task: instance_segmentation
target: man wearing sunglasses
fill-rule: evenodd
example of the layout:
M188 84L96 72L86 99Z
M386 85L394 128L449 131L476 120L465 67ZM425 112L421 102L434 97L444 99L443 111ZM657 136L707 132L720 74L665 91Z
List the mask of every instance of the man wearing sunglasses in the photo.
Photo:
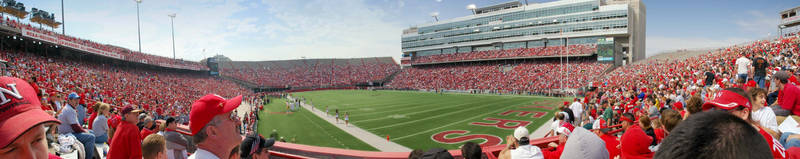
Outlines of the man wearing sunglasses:
M268 139L264 139L262 135L250 135L245 138L242 142L240 146L240 157L243 159L269 159L269 154L268 150L275 142L273 138Z
M230 156L231 150L242 141L241 137L236 127L239 122L237 116L231 111L238 107L241 103L242 99L241 95L228 100L215 94L209 94L196 101L192 104L190 115L190 128L192 135L192 140L196 143L198 148L195 153L190 156L189 159L217 159Z

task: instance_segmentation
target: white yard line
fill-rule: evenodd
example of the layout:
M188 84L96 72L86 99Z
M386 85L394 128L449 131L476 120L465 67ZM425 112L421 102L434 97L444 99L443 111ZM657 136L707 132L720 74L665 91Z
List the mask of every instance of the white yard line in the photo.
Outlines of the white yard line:
M408 152L413 151L409 148L390 141L387 141L386 138L381 137L367 131L356 126L351 124L347 126L343 123L337 123L335 118L327 116L323 110L315 109L311 109L312 106L301 102L301 107L310 111L315 115L324 120L364 142L381 151L386 152ZM290 101L294 98L289 97Z

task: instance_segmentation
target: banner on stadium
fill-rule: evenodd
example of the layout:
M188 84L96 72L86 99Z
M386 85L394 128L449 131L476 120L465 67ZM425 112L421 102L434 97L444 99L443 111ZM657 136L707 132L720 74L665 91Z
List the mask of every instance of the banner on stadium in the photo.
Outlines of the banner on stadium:
M23 36L39 40L48 42L62 46L99 55L118 59L122 59L121 55L111 52L106 51L86 45L81 44L66 40L61 39L55 36L39 33L22 27L21 30Z

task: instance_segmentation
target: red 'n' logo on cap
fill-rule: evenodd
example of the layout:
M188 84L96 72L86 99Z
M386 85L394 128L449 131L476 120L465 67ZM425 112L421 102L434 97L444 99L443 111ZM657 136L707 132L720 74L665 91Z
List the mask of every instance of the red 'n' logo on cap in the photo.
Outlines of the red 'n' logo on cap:
M0 105L3 105L11 101L11 99L9 99L5 96L8 95L21 100L23 98L17 89L15 83L10 83L12 84L7 84L8 87L12 89L11 90L1 87L0 88Z

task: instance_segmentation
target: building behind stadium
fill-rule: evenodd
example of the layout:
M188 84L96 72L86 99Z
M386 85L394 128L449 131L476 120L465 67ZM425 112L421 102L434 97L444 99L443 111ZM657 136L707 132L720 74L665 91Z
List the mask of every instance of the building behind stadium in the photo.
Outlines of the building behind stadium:
M781 36L787 36L784 34L798 32L800 27L798 27L800 24L800 16L797 15L798 12L800 12L800 6L789 9L780 12L781 20L779 25L778 23L778 28Z
M417 57L444 54L464 53L478 51L499 50L585 44L597 46L597 52L583 56L596 56L599 62L613 63L617 65L623 65L646 58L645 50L646 14L645 5L639 0L562 0L553 2L539 3L531 3L514 1L483 7L475 8L472 15L438 21L411 27L403 30L401 37L402 58L401 63L404 67L413 65L413 59Z

